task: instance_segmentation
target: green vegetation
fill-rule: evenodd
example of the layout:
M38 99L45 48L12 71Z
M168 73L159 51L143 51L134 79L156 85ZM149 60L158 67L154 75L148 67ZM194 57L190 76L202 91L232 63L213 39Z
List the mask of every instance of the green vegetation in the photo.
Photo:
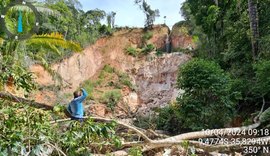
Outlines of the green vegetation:
M208 1L186 0L181 8L185 21L177 24L187 26L180 29L180 33L193 35L193 39L197 44L197 49L192 51L194 59L179 68L179 74L177 80L177 88L186 91L177 98L175 103L156 111L159 116L139 116L135 124L143 128L162 129L174 134L209 128L220 128L230 124L230 122L235 116L243 118L243 124L249 124L253 123L254 116L259 114L260 129L269 129L270 110L269 106L270 100L270 48L269 44L270 38L270 16L269 11L270 1L241 0L235 1ZM50 64L70 56L74 51L79 52L84 46L95 42L98 38L113 34L116 12L107 13L102 10L97 9L84 12L77 0L45 0L33 4L38 7L43 23L37 34L25 40L16 40L8 37L0 26L0 91L6 91L7 87L21 89L23 94L28 94L37 88L32 74L29 70L29 66L36 63L41 65L55 78L59 76L50 68ZM54 119L63 119L65 107L59 104L49 111L34 108L19 102L10 102L11 98L1 97L6 100L0 100L0 155L91 155L91 153L107 153L121 148L120 133L116 133L116 122L101 123L88 119L82 123L70 120L68 124L57 123ZM118 103L122 102L122 90L135 90L130 77L109 65L105 65L98 75L94 76L93 80L85 81L82 85L89 93L88 99L105 104L113 111ZM23 5L9 10L5 19L7 28L12 32L16 32L18 11L22 11L23 23L26 28L25 34L33 27L35 17L31 11L23 9ZM156 49L154 45L148 42L154 34L146 30L142 37L142 47L138 49L127 47L126 53L135 57L147 55ZM159 10L152 10L145 0L134 0L146 16L145 30L152 28L155 18L159 16ZM135 146L128 150L129 155L142 155L142 147ZM190 150L189 142L185 140L182 144L187 154L194 155L194 150ZM133 134L127 133L125 137L139 141L149 140L142 135L142 139ZM12 1L8 0L0 0L0 13ZM107 18L107 25L100 24L103 18ZM155 53L160 56L160 50ZM63 97L73 96L67 94Z
M45 17L44 21L48 21L42 27L41 31L42 33L50 31L56 31L65 34L65 38L79 42L83 46L89 45L89 43L93 43L101 36L110 34L111 30L110 28L106 26L101 24L100 21L106 17L106 13L102 10L97 9L84 12L81 8L81 4L77 1L74 1L74 3L69 3L69 1L58 0L56 1L45 1L45 5L48 5L48 7L59 12L61 15L60 17L56 17L48 16L50 17ZM111 16L109 12L107 16Z
M142 37L142 45L144 46L140 48L142 49L137 49L131 46L127 47L125 50L126 54L130 55L134 57L146 55L150 52L151 52L156 49L154 45L152 44L148 44L147 41L151 39L153 36L153 32L149 31L148 31L144 32L144 33ZM159 56L160 53L159 52L157 56Z
M232 85L231 80L227 74L225 74L218 64L200 59L194 59L182 67L181 68L177 82L178 88L182 88L185 92L182 96L177 99L177 102L180 106L180 118L182 122L182 126L188 128L195 130L200 130L204 128L208 128L223 127L225 123L229 122L234 112L235 100L235 96L237 93L232 92L231 87Z
M103 67L103 71L109 73L114 73L115 72L115 68L114 68L109 65L106 65Z
M163 54L164 53L160 50L157 50L156 52L156 56L162 56Z
M33 26L35 23L35 17L33 12L25 11L23 11L21 12L22 16L22 23L25 27L24 32L22 32L22 34L26 34L30 32L33 27ZM12 19L12 17L17 17L19 16L19 12L15 12L14 9L16 9L14 6L13 8L7 11L5 21L6 25L8 25L8 30L13 33L17 31L18 26L18 22L17 21Z
M142 149L141 147L137 146L130 148L128 152L129 156L143 156Z
M33 77L31 73L26 70L26 69L19 66L20 65L19 62L12 64L10 63L13 62L13 58L7 59L3 58L1 62L0 61L0 66L4 71L1 72L0 77L0 90L2 90L5 85L15 85L17 89L23 89L28 93L32 91L32 90L36 88L36 84L33 81ZM9 57L8 55L7 57Z
M146 17L145 24L145 28L147 29L151 29L156 18L157 17L161 16L160 15L159 11L158 9L154 10L152 10L149 4L146 4L148 3L144 0L135 0L135 4L139 5L140 9L142 10Z
M178 69L179 71L179 75L177 81L178 88L186 91L178 98L176 104L165 108L161 111L157 121L157 125L158 127L173 133L184 131L188 129L195 130L200 130L206 128L211 128L224 127L225 124L229 122L235 111L235 102L237 101L237 97L240 94L232 91L232 82L229 76L221 69L219 65L211 61L207 61L202 59L194 59Z
M132 47L127 47L125 51L126 53L126 54L130 55L134 57L146 55L155 50L156 49L154 45L152 44L146 44L146 46L141 49L138 49L138 50ZM157 53L160 54L162 53Z
M82 126L81 123L75 122L72 124L70 129L63 134L64 138L60 140L62 140L63 148L69 149L68 150L67 154L71 155L84 154L89 154L89 152L96 152L102 150L102 145L109 144L118 148L122 145L119 139L115 134L114 129L116 125L115 123L98 123L94 122L90 119L88 119ZM93 148L91 150L91 146L81 146L84 145L90 145L94 143L100 143L99 147ZM77 137L74 137L74 133L75 135Z
M156 122L157 118L156 115L152 114L148 114L147 116L140 115L138 116L137 114L136 119L133 124L138 127L145 129L150 129L155 130L157 127L157 120Z
M121 99L122 97L120 90L124 88L125 86L132 90L135 90L135 88L131 81L129 76L125 73L118 71L113 67L109 65L105 65L98 76L98 78L94 80L89 80L85 81L82 85L83 89L84 87L89 94L90 95L86 98L92 100L106 104L112 111L114 107Z
M138 52L136 48L131 47L127 47L125 51L126 53L126 54L130 55L134 57L137 57L138 56Z
M156 47L152 44L148 44L142 49L142 53L146 55L147 54L150 52L152 52L155 48Z
M150 40L153 36L153 32L149 31L146 31L143 35L142 40L143 38L143 42L144 41Z
M46 1L34 3L40 13L42 24L37 34L50 34L53 32L58 32L59 34L63 34L63 38L66 40L71 40L75 42L80 43L80 46L84 47L95 42L99 38L107 35L111 35L114 30L114 26L115 18L116 13L110 12L107 14L102 10L97 9L84 12L79 1L75 1L63 0L58 0L54 1L46 0ZM50 45L43 46L43 49L29 48L30 53L34 53L37 51L44 52L38 56L41 57L49 63L54 63L60 61L64 58L69 57L72 53L72 51L80 51L77 49L60 49L52 43L51 47ZM22 10L23 20L23 27L29 29L24 31L25 32L29 31L32 27L35 16L34 16L33 12L29 11L31 9L25 9L24 7L20 7L16 6L8 11L6 21L8 28L11 32L16 32L17 23L14 17L18 17L18 10ZM110 19L110 25L102 25L100 21L106 17ZM4 0L0 4L0 10L5 7L11 2L8 0ZM6 37L2 29L0 27L0 37ZM55 51L57 47L58 49L58 53L51 53ZM0 38L0 44L2 41Z
M184 128L183 127L181 121L182 121L181 116L179 111L180 109L180 105L174 104L170 104L170 105L163 108L158 111L159 114L156 120L155 119L155 123L157 127L157 129L161 129L171 133L172 134L176 134L183 133Z
M116 125L114 122L108 123L100 123L94 122L90 119L87 120L82 124L76 121L70 121L70 125L63 125L51 124L50 121L53 120L51 112L29 107L24 104L16 104L5 101L0 101L0 116L2 119L0 122L0 128L1 132L0 139L0 155L26 155L29 153L32 155L56 155L60 152L64 152L68 155L80 155L92 153L103 150L102 145L106 144L117 148L121 146L121 143L119 139L115 134L115 130ZM93 145L93 143L101 145L97 147Z
M107 91L103 94L101 98L101 102L106 104L113 112L114 108L121 99L122 97L121 91L119 90L110 90L112 91Z
M254 63L255 77L257 84L254 89L258 94L258 96L264 96L270 93L270 81L269 76L270 66L270 62L269 60L265 61L266 60L262 60L255 64Z
M184 30L192 35L197 44L197 48L193 53L195 58L184 66L179 68L178 87L187 91L177 98L177 107L167 107L160 111L158 127L173 132L178 133L185 129L192 130L199 130L205 128L217 128L224 127L225 123L230 123L230 118L236 116L241 116L246 121L245 123L252 121L252 114L258 114L263 104L265 109L269 107L270 93L269 87L270 64L268 60L270 59L269 51L270 21L266 19L270 17L268 13L270 2L266 1L255 2L248 6L248 1L241 0L239 1L205 1L187 0L182 6L181 11L186 20L178 24L187 26L188 30ZM259 10L254 10L249 7L257 7ZM175 127L175 125L182 125L179 127ZM256 22L258 18L260 23ZM268 116L266 112L263 115Z
M26 92L30 92L34 87L32 80L32 75L27 68L30 62L24 58L28 57L32 61L34 61L40 64L51 74L55 77L57 76L51 68L45 58L45 53L52 53L61 54L60 49L69 49L77 51L81 51L81 47L77 44L71 41L66 41L61 34L57 33L51 33L53 34L34 35L30 38L24 41L9 40L5 40L3 44L0 48L2 53L1 59L1 66L3 70L1 72L0 88L8 83L14 85L18 88L23 88ZM48 50L49 52L45 51Z
M107 24L109 28L114 28L115 26L115 20L116 12L112 12L114 11L110 12L107 14Z
M129 75L125 73L118 73L119 79L119 83L130 88L131 90L135 90L135 88L130 79Z

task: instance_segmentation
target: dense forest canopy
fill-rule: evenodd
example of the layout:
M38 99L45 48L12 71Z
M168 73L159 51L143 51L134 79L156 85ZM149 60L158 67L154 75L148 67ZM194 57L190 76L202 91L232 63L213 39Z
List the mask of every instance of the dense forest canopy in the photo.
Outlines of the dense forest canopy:
M245 123L251 122L255 112L256 115L262 109L264 110L269 107L270 94L269 85L270 68L268 41L270 36L269 31L269 20L266 20L269 16L268 8L270 5L269 1L257 1L253 0L245 1L207 1L187 0L181 8L181 12L185 19L181 24L187 26L190 32L195 38L199 38L197 48L194 52L194 57L200 58L192 61L186 65L180 68L178 80L179 88L183 88L187 92L177 101L178 107L172 106L162 111L162 115L159 120L159 126L167 129L173 132L188 128L195 129L220 127L229 122L236 116L240 116L245 119ZM171 121L175 124L175 118L177 118L178 125L183 125L175 129L171 129L172 125L168 127ZM170 117L169 113L175 109L178 109ZM218 126L224 119L224 123Z
M263 97L267 101L269 101L269 90L266 84L269 83L266 79L262 80L262 75L269 75L270 73L265 69L269 68L269 51L268 47L269 31L269 21L266 20L269 16L267 9L270 4L268 1L220 1L198 1L188 0L183 5L181 9L184 16L185 16L187 25L191 26L191 33L194 35L199 36L200 46L196 52L195 56L216 61L223 69L229 73L232 80L233 90L241 93L242 98L239 102L238 106L239 110L247 110L244 108L257 108L261 106ZM254 52L252 47L255 41L258 46L257 50ZM251 12L251 3L256 8L255 13ZM256 16L252 16L249 14L255 14Z

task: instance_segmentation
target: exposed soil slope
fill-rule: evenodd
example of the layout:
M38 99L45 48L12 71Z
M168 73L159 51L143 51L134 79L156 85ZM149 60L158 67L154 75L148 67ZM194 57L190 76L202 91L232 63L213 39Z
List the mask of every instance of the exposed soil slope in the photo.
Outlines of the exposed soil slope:
M52 67L62 78L62 86L59 88L52 87L56 85L60 85L58 81L54 81L51 75L38 65L31 66L31 71L35 73L36 77L36 80L40 86L40 90L35 93L35 101L53 104L58 103L68 103L68 101L72 99L71 93L82 85L86 80L94 81L98 80L100 73L106 64L118 71L129 75L131 83L135 86L135 91L129 88L124 86L120 89L123 96L119 105L126 103L135 111L139 106L143 106L145 108L149 108L163 106L168 102L174 99L178 93L175 87L178 66L189 60L190 56L183 54L165 54L161 57L157 57L154 51L148 55L137 57L130 56L125 53L127 47L141 48L143 46L143 35L146 33L141 29L123 29L118 31L109 37L99 39L95 44L88 47L80 53L76 53L72 56L56 64L52 65ZM153 36L146 42L155 45L156 49L164 49L166 36L170 32L167 26L156 26L152 31ZM103 112L102 115L108 114L107 108L101 103L97 101L93 102L91 99L86 102L92 105L96 112ZM111 86L106 88L106 84L99 88L98 86L93 89L100 90L104 93L107 90L113 89ZM186 38L186 42L191 42L190 37L185 35L181 38ZM105 77L105 81L101 83L105 84L108 83ZM114 76L114 80L118 80L118 76ZM187 47L178 47L184 49Z

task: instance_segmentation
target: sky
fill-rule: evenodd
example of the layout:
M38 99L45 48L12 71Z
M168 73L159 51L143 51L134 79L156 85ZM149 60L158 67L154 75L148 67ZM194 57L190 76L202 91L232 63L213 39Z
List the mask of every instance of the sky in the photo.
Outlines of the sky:
M103 10L108 13L112 11L116 12L115 25L120 26L138 27L142 27L144 26L145 16L142 10L140 10L139 6L134 4L134 0L79 0L82 5L84 11L92 10L97 8ZM160 17L158 17L154 23L155 24L163 24L164 22L164 16L166 16L166 24L170 27L171 27L177 22L183 20L183 18L179 12L181 6L184 1L185 0L146 0L146 2L150 5L152 10L159 9L160 13Z

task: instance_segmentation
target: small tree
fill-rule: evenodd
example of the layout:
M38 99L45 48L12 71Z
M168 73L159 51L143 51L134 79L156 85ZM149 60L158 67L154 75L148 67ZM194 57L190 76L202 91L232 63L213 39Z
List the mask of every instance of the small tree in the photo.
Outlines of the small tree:
M84 17L89 23L89 25L91 25L95 27L98 27L96 26L101 25L100 22L106 15L106 12L102 10L96 9L95 10L91 10L87 11L84 15Z
M145 24L145 28L151 28L153 25L154 22L157 16L158 18L160 15L160 14L158 9L154 10L151 9L149 4L147 4L145 0L135 0L135 4L138 4L139 5L141 10L143 10L143 11L146 16Z
M204 128L214 128L223 126L227 122L228 122L234 111L234 104L233 100L235 96L235 93L231 93L231 81L229 76L221 69L219 65L213 62L200 59L195 59L180 68L180 73L178 77L177 82L178 88L184 89L185 93L180 97L178 97L177 101L180 106L180 119L183 125L183 128L190 128L194 130L200 130Z
M109 12L107 15L107 23L108 27L113 28L114 28L115 21L115 17L116 13L112 11L113 12Z

